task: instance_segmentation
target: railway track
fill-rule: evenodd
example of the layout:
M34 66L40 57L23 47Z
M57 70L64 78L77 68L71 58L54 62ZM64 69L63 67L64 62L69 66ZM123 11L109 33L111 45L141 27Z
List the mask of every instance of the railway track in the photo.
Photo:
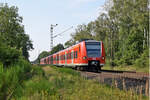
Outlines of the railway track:
M144 95L149 96L149 81L150 77L149 73L138 72L132 71L124 71L108 70L102 70L98 72L88 71L79 71L84 78L88 79L92 79L96 80L101 83L102 83L118 88L122 90L132 90L139 94L143 94Z

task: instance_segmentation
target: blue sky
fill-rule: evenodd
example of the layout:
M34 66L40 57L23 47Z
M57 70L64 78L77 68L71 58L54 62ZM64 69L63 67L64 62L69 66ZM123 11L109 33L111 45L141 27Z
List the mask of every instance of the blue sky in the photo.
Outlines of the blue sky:
M98 16L100 12L100 7L104 4L106 0L0 0L0 3L8 3L8 5L12 6L17 6L19 9L19 15L23 17L23 24L25 27L25 31L27 35L28 33L33 43L35 49L31 51L30 52L30 60L35 60L40 52L45 51L49 51L50 49L50 25L53 24L58 24L58 26L54 28L54 34L57 34L63 31L72 26L74 27L62 35L55 38L54 41L54 45L55 47L58 43L62 43L63 44L71 38L70 35L70 34L74 32L75 28L80 24L86 24L91 21L95 20Z

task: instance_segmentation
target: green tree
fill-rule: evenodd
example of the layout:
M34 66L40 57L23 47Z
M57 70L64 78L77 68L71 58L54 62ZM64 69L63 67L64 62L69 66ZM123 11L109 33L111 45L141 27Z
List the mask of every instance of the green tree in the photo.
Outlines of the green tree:
M93 39L92 33L91 35L92 30L90 28L92 27L88 27L91 25L88 26L84 24L81 25L78 25L76 30L75 31L74 35L73 33L72 36L74 41L79 41L83 39Z
M149 37L148 33L149 31L147 27L149 26L148 21L148 14L149 10L148 5L148 0L123 0L125 1L119 0L113 0L113 5L111 9L109 10L109 14L110 18L112 18L115 22L118 27L119 36L119 40L121 40L119 43L120 47L119 45L120 49L119 52L115 53L117 54L117 56L121 54L123 56L119 56L122 58L116 57L116 58L120 59L124 62L121 63L131 64L135 63L134 62L139 56L143 52L144 48L147 48L148 44L148 37Z
M64 49L64 46L61 44L59 44L54 47L53 48L50 52L50 54L53 54L59 51Z
M67 48L75 44L75 41L72 39L71 39L65 43L65 48Z
M32 42L27 34L18 34L17 37L17 42L18 40L17 47L19 49L21 49L23 57L24 56L28 61L29 56L29 52L27 51L34 49L33 46Z
M14 6L9 7L7 4L0 4L0 36L4 44L5 43L8 47L13 48L20 50L21 50L23 56L28 60L29 55L28 52L28 51L33 49L33 46L31 41L28 35L26 34L25 33L23 24L22 26L22 22L23 18L20 16L19 16L18 12L18 8Z

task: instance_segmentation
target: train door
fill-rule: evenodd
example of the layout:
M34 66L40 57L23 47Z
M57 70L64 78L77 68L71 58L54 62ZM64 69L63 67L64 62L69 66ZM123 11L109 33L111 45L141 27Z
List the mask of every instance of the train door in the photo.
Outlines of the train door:
M56 62L56 66L57 64L57 54L56 57L56 61L55 59Z
M59 55L59 63L61 66L61 55Z
M65 64L67 64L67 52L65 52Z
M73 65L74 59L74 53L72 49L71 54L71 62Z

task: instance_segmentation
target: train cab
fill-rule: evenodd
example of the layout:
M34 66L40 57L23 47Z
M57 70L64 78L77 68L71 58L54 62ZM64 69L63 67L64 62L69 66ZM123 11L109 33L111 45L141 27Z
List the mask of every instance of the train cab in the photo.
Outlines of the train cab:
M89 67L94 66L99 67L100 70L101 68L105 63L105 52L103 42L94 40L87 40L89 41L85 41L81 44L83 48L82 48L81 52L82 51L81 55L82 53L82 63L89 66Z

